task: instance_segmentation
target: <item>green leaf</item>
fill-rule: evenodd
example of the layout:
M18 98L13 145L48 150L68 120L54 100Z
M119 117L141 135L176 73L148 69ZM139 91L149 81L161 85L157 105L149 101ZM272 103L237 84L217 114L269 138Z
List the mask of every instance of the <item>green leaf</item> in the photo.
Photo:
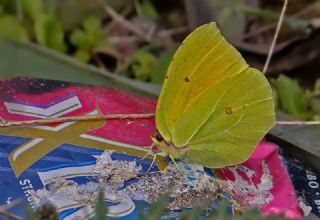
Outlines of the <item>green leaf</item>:
M90 54L88 50L78 49L80 50L77 50L74 56L78 59L84 62L86 62L90 60Z
M47 0L46 3L47 12L52 15L56 15L55 16L59 14L58 11L58 6L60 2L59 2L56 0Z
M36 19L35 25L35 29L37 41L42 45L63 52L66 50L66 46L64 42L64 33L61 26L59 21L53 16L48 14L44 14L40 16Z
M38 218L36 219L41 220L58 220L59 216L57 207L50 202L48 201L41 204L41 205L36 208L35 213Z
M20 0L22 5L23 10L35 23L44 12L44 8L43 1L41 0Z
M95 46L99 44L100 41L104 41L106 38L105 34L102 27L101 20L96 17L89 17L84 21L83 25L86 35L87 39L87 43L91 48L91 49Z
M84 30L89 34L96 36L98 36L99 33L102 33L102 25L100 19L96 17L90 17L86 19L83 24Z
M163 81L167 70L169 65L171 61L175 51L173 50L166 52L163 54L162 54L155 67L153 71L151 71L151 82L159 84L162 84Z
M151 204L147 213L140 216L139 220L160 220L162 216L163 216L165 212L165 208L168 201L168 196L161 196L155 203Z
M159 14L156 9L150 1L151 0L143 0L141 4L141 8L144 16L154 19L155 19L159 18Z
M23 43L25 43L29 41L28 36L26 31L16 17L7 15L5 16L0 16L0 37L2 37L11 40Z
M73 45L79 48L85 49L89 49L90 47L90 46L87 42L87 40L85 32L79 29L75 29L77 30L73 31L70 37L70 40Z
M24 211L26 215L28 220L39 220L39 216L34 212L33 211L30 207L29 205L24 205Z
M305 93L307 97L309 102L312 109L316 115L314 116L314 120L319 120L320 112L320 80L317 80L315 83L313 91L311 91L307 90Z
M86 64L66 55L38 45L29 45L17 43L0 39L0 79L4 79L19 76L25 76L73 82L96 85L103 85L120 89L154 97L158 95L160 90L160 86L129 79L127 77L123 77Z
M228 203L224 198L223 200L219 202L218 207L215 207L209 214L208 220L229 220L233 219L231 215L228 212L228 207L229 209Z
M314 90L315 93L320 94L320 79L317 79L315 83Z
M202 211L201 207L196 207L190 210L187 210L182 216L182 220L193 220L200 219L201 213L201 209Z
M84 22L82 26L83 26L83 30L79 29L74 30L70 36L70 40L73 45L77 47L77 52L76 50L75 56L79 59L83 61L88 61L90 58L90 53L92 49L98 46L105 47L111 46L107 42L105 34L103 30L101 22L98 18L94 17L88 17Z
M153 67L156 61L156 57L149 51L144 48L143 49L137 50L134 55L136 63L132 65L132 68L135 76L137 80L145 81L150 78L150 77L152 70Z
M3 12L7 13L8 14L15 14L16 12L16 1L12 0L0 0L0 13Z
M237 217L236 220L259 220L260 218L260 220L263 218L260 215L259 210L257 209L252 209L248 211ZM266 220L270 218L266 218L265 220Z
M122 9L128 5L128 0L84 0L78 1L80 0L60 0L57 6L57 11L60 13L57 15L63 26L64 30L71 30L83 23L86 18L93 15L101 19L107 16L107 15L104 9L104 5L108 5L116 10ZM56 0L50 0L53 1L58 1Z
M277 94L278 94L279 99L281 107L284 111L299 119L305 120L310 119L312 115L311 114L308 108L308 103L306 98L304 94L297 81L290 78L284 75L280 75L276 81Z
M104 202L104 192L102 191L100 191L97 199L95 209L96 215L96 219L99 220L105 220L107 212L107 209Z

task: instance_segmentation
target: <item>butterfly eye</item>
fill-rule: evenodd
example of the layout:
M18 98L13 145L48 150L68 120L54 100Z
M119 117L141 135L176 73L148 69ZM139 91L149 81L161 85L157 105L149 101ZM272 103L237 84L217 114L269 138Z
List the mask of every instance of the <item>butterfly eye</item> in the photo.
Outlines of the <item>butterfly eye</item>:
M155 137L157 141L162 142L163 141L163 137L158 133L156 133Z

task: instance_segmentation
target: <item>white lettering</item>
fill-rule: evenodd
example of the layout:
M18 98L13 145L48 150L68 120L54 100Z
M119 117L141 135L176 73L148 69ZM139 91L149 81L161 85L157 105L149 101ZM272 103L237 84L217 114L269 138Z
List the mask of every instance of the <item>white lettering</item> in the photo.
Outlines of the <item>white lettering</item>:
M320 206L320 200L314 200L315 204Z
M30 191L34 191L33 185L32 185L30 180L28 179L23 179L25 180L20 180L19 183L22 187L23 185L22 189L26 197L28 202L32 209L34 209L34 205L32 199L30 195Z
M314 189L319 187L319 184L315 181L311 181L308 183L309 187L310 187Z
M316 176L311 174L307 174L307 179L310 180L317 180L317 177Z

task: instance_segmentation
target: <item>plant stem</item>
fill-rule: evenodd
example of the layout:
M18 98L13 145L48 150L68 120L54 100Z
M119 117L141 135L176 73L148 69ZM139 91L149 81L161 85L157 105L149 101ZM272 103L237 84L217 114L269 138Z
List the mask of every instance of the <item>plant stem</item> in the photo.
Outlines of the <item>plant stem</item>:
M23 13L22 9L21 0L15 0L16 10L18 20L21 21L23 20Z

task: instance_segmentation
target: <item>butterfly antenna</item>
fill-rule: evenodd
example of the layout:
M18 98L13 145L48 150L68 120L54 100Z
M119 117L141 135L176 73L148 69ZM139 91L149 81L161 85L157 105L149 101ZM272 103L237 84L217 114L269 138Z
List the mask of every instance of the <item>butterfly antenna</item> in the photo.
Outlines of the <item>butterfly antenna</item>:
M173 156L172 155L168 155L169 157L172 161L176 167L179 172L183 175L184 175L184 172L180 169Z

